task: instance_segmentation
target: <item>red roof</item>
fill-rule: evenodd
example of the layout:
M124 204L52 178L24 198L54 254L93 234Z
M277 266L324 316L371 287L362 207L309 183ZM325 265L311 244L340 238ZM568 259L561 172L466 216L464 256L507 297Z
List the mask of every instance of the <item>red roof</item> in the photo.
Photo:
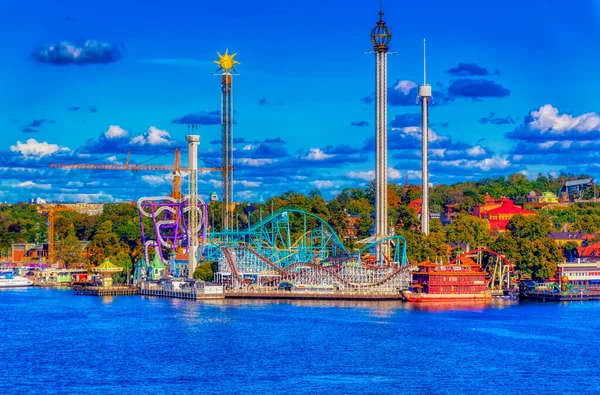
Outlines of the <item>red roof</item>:
M422 210L422 198L418 198L408 203L408 207L414 208L417 212L417 214L421 214Z
M596 243L585 247L577 247L578 256L581 258L586 257L600 257L600 243Z
M506 214L515 215L519 214L528 215L534 215L534 213L530 211L521 208L515 205L513 201L509 199L504 199L501 206L497 208L484 212L489 215L497 215Z

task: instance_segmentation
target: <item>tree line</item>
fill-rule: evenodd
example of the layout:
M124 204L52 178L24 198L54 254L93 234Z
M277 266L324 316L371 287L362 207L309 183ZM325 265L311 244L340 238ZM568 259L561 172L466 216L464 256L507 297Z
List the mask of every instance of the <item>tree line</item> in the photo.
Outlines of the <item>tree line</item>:
M487 221L468 215L473 206L483 203L486 193L495 198L508 197L517 203L524 202L529 191L557 193L567 179L586 177L563 174L556 177L540 175L532 181L521 174L514 174L509 176L462 182L451 185L437 185L431 188L430 195L431 212L441 212L446 205L453 204L460 213L453 223L445 227L436 219L431 221L429 237L420 233L420 221L416 212L407 204L421 196L420 187L412 185L407 188L398 184L390 184L388 192L388 223L406 239L409 260L414 263L426 260L442 262L450 259L460 251L449 250L448 243L467 243L472 248L483 246L504 254L524 274L538 279L554 276L557 262L563 261L562 252L553 240L546 238L549 231L559 230L582 231L589 233L600 233L600 205L589 203L573 204L566 208L545 208L532 217L514 216L508 226L508 231L500 235L491 232ZM83 251L87 265L97 265L107 258L119 266L129 267L144 254L141 239L140 220L136 206L128 203L105 204L102 214L93 216L72 212L62 212L55 217L56 260L68 265L82 261L82 240L86 246ZM374 223L375 186L371 183L364 188L346 188L328 202L317 189L306 195L291 191L259 203L238 203L234 218L234 228L244 229L260 221L279 208L295 207L317 215L327 222L350 249L358 247L355 242L370 235ZM0 205L0 248L7 249L14 242L47 242L47 219L37 211L34 204ZM208 208L208 225L211 230L220 231L222 208L220 202L212 202ZM302 230L302 223L291 223L291 232L297 237ZM349 218L353 218L353 233L349 232Z

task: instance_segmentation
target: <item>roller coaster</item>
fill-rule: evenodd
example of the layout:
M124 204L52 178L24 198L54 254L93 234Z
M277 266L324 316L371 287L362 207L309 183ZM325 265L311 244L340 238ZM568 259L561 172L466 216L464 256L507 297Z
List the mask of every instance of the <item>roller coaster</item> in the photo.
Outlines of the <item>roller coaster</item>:
M218 271L215 276L217 281L231 288L253 287L258 288L333 289L339 290L364 289L393 291L406 288L410 281L406 252L406 240L401 236L393 236L377 239L355 252L348 251L331 226L324 220L316 215L297 208L282 208L244 231L211 233L208 237L204 250L204 258L218 260ZM389 256L377 256L375 252L384 250L377 246L387 245L390 252Z

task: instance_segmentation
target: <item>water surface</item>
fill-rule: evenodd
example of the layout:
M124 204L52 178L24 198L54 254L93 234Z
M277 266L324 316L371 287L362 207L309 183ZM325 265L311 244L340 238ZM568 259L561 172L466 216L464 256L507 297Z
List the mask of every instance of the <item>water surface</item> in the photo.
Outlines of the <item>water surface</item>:
M182 393L399 394L467 394L600 393L600 379L596 353L600 348L600 304L596 302L547 303L499 303L487 306L465 304L422 307L396 302L297 302L223 301L201 302L143 297L97 297L75 296L69 291L41 289L0 290L0 393L60 393L64 394L113 393Z

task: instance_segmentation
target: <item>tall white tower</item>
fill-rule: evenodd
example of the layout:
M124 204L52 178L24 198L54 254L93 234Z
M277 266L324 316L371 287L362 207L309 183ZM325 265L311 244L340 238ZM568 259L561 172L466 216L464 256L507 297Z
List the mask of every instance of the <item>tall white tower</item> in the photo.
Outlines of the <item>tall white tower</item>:
M421 103L422 119L422 201L421 230L425 235L429 235L429 223L430 219L429 208L429 195L428 190L429 186L428 179L428 108L430 100L432 96L432 87L426 83L426 39L423 39L423 46L424 51L423 58L423 85L419 86L418 91L418 99Z
M376 89L375 93L376 109L375 120L376 128L375 132L376 148L375 189L376 194L375 203L375 236L379 239L388 235L387 200L387 66L388 44L390 43L392 36L391 32L383 20L383 12L380 2L380 10L379 14L380 18L370 35L371 41L373 43L376 62ZM381 259L380 253L386 255L388 252L385 243L382 247L383 251L378 251L378 259Z
M189 199L188 236L188 278L192 279L196 266L198 243L198 227L199 225L197 207L197 179L198 163L197 148L201 137L197 135L187 135L186 139L188 143L188 157L189 179Z

